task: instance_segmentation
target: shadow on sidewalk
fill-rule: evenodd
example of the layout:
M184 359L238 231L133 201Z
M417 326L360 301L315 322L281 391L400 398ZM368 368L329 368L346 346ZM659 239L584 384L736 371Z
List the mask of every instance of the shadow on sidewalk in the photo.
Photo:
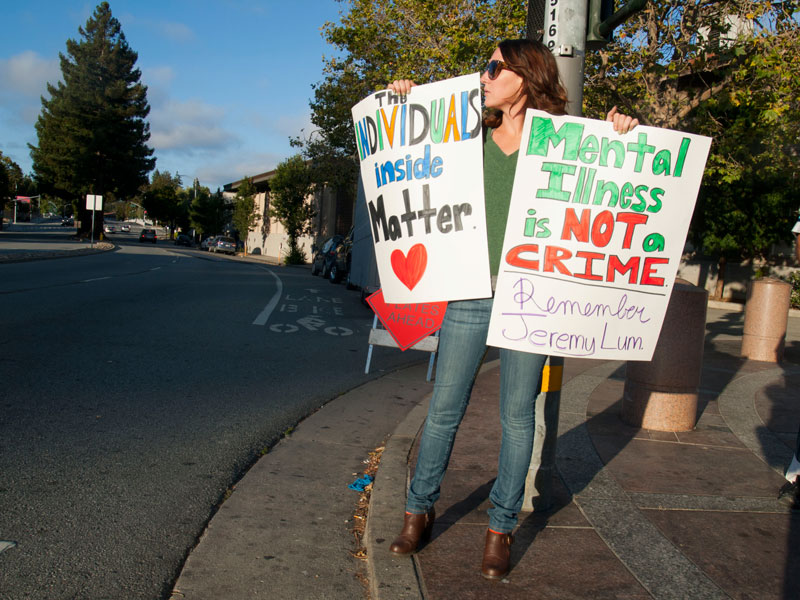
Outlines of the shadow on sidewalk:
M682 434L649 431L627 425L619 418L625 373L624 364L592 390L585 417L558 438L559 449L576 449L577 457L559 458L558 469L563 475L554 474L554 506L548 511L521 514L512 553L512 568L530 572L514 580L533 578L536 561L526 555L547 526L572 528L576 518L582 518L573 498L585 492L602 494L604 482L619 486L626 490L703 497L729 497L730 482L715 477L714 461L708 461L692 470L669 460L673 453L688 457L704 452L707 445L720 461L745 448L734 439L719 410L719 399L731 383L741 376L775 368L774 364L749 361L740 356L744 313L724 313L707 323L696 430ZM495 478L486 479L486 475L496 473L497 456L489 442L492 438L498 450L500 441L496 399L499 377L491 375L475 386L496 397L493 403L482 401L471 403L459 434L462 444L470 444L468 459L449 469L451 478L441 500L449 501L444 512L438 516L431 543L446 534L450 542L482 544L475 534L475 528L486 526L489 493ZM780 548L765 560L786 561L785 566L773 564L772 571L783 570L783 598L800 598L800 518L792 515L785 547L782 529L774 541ZM792 399L797 405L797 393L784 381L784 385L767 387L763 393L765 403ZM666 523L677 533L681 515L697 516L690 511L673 512L674 521L669 521L662 511L653 523L659 527ZM793 342L786 347L785 358L796 365L800 356L800 343ZM440 557L423 550L422 562L441 567ZM650 470L653 466L668 467L668 485ZM432 550L460 558L461 548ZM730 462L726 476L736 476L737 464ZM775 475L767 473L762 481L766 490ZM746 555L736 568L746 571L749 559ZM467 526L463 535L452 529L455 524ZM771 422L762 433L774 437ZM546 534L541 541L545 547L552 542ZM780 584L776 573L772 586ZM480 557L480 548L475 548L474 555ZM614 463L614 469L605 469L609 463ZM682 487L685 481L692 482L687 488ZM415 453L410 462L413 467L416 459ZM591 365L600 365L594 361L585 361ZM637 444L624 452L635 440ZM624 479L616 479L620 471ZM463 474L452 476L460 469ZM777 511L772 516L781 518Z
M790 360L800 355L800 342L792 342L784 349L784 360L780 365L785 370L781 384L768 386L763 391L756 399L756 410L766 426L757 431L762 448L772 467L784 471L791 460L791 455L796 449L797 443L800 439L800 405L797 391L800 387L800 369L788 367ZM800 511L795 511L787 517L789 521L786 542L786 562L784 570L783 592L782 599L793 600L800 597ZM776 447L776 439L786 446L786 452L781 453L782 447Z

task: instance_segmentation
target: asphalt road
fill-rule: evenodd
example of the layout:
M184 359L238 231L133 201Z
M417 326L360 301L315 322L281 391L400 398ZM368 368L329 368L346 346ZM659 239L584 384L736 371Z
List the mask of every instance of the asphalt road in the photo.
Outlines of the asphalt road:
M294 424L337 395L385 371L426 358L422 353L376 348L370 376L363 373L372 318L357 293L310 275L309 269L246 262L162 243L153 246L135 243L136 232L111 237L121 246L117 251L69 259L0 264L0 539L17 545L0 553L0 599L165 599L186 556L225 494L257 457Z

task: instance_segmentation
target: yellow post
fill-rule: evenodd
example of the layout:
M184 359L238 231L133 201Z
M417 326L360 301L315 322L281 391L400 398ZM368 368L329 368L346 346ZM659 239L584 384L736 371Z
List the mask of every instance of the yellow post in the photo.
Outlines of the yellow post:
M535 402L535 430L532 456L525 488L522 511L547 511L552 505L552 479L555 473L556 444L558 435L558 425L560 398L563 376L564 357L548 357L543 370L540 390Z

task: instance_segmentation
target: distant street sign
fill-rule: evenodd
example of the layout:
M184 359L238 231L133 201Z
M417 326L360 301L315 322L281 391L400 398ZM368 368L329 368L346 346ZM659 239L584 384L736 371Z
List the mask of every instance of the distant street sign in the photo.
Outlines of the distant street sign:
M102 195L86 195L86 210L102 210L103 199Z

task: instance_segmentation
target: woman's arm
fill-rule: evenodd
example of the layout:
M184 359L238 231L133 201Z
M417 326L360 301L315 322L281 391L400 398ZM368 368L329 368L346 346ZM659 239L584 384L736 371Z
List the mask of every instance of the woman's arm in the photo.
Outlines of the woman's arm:
M619 113L615 105L608 113L606 117L606 121L613 123L614 130L621 134L628 133L638 125L639 125L639 120L635 118Z

